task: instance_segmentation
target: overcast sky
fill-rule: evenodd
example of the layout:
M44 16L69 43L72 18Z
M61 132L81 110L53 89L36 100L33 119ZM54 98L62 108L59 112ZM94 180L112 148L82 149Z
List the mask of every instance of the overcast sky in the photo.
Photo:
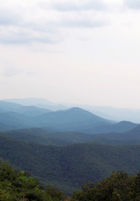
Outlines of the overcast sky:
M140 108L140 0L0 0L0 99L11 98L16 98L33 97L46 98L53 101L84 104L133 108Z

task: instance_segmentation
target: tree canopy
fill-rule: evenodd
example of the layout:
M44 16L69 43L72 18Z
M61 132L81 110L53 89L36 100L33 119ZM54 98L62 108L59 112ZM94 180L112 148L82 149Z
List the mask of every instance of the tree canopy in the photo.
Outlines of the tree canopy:
M121 172L112 173L112 175L111 176L107 178L102 180L101 182L95 183L88 183L87 185L83 185L81 191L75 191L72 197L72 201L126 201L124 200L131 201L139 201L140 199L140 173L139 173L136 175L129 175L125 173L120 171Z
M0 200L3 201L60 201L64 200L65 197L64 194L55 188L50 186L47 186L45 190L38 181L27 173L23 171L20 171L16 170L9 165L10 164L1 160L0 161Z

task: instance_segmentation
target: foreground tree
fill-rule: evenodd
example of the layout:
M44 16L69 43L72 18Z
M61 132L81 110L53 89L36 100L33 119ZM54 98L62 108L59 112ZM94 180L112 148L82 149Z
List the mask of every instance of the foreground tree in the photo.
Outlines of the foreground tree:
M58 190L56 191L53 187L50 193L47 189L46 192L41 186L37 180L28 174L23 171L18 171L12 168L7 162L2 162L4 161L0 160L0 200L3 201L62 201L64 197L64 195ZM56 196L59 195L59 197ZM56 193L57 191L57 195Z
M134 188L136 177L134 176L128 176L126 173L122 172L116 172L118 173L114 173L109 177L96 184L90 183L89 183L86 185L82 186L82 190L81 191L77 191L73 194L72 199L72 201L126 201L124 200L130 201L134 201Z

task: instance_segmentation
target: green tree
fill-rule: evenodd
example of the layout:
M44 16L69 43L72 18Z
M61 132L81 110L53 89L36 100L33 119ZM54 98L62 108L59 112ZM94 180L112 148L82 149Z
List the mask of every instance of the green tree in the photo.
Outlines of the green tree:
M77 191L73 194L72 199L72 201L114 201L125 201L123 200L132 201L133 199L133 186L135 181L135 177L133 176L128 176L126 173L122 172L115 172L117 173L112 173L112 175L111 176L107 178L102 180L102 181L95 184L89 183L87 185L83 186L81 191Z
M62 193L58 190L52 187L47 188L47 190L43 189L38 181L34 178L28 174L23 171L18 171L12 168L7 162L2 162L4 161L0 160L0 201L59 201L63 200L64 197Z

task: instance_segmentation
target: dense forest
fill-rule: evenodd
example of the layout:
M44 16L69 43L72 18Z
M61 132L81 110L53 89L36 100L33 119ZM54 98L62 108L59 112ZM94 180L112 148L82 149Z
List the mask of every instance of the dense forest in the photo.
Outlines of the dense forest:
M87 143L75 144L61 147L57 146L49 146L19 141L10 137L5 135L0 135L0 156L5 160L9 160L12 165L19 169L22 169L29 172L43 182L47 184L52 184L70 194L74 189L79 189L81 185L89 181L97 182L109 175L113 171L123 170L129 173L137 173L140 169L140 145L132 145L118 146L106 145L91 143Z
M124 172L115 172L109 177L104 179L100 182L96 183L88 183L87 185L83 185L81 191L76 191L72 196L72 201L139 201L140 199L140 173L136 174L138 175L133 175L127 176L129 175Z
M23 171L14 169L9 163L0 160L0 201L69 201L125 201L123 200L132 201L140 201L140 172L136 175L129 175L122 171L112 173L112 175L106 178L99 182L91 183L90 182L82 186L81 190L74 192L69 198L62 192L52 186L44 186L28 173Z
M51 186L47 186L45 187L40 184L37 179L33 178L31 175L26 172L22 171L19 171L15 169L10 165L6 162L3 162L1 159L0 162L0 201L61 201L65 199L65 195L57 189Z

